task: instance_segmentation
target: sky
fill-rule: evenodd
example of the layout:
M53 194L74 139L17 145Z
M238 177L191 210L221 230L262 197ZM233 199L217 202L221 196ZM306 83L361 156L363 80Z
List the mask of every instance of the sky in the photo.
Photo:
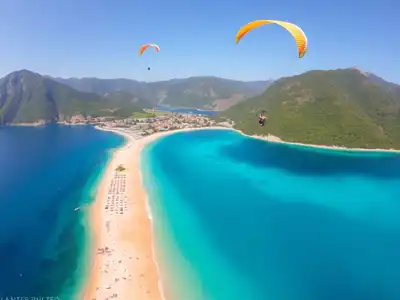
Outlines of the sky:
M399 20L400 0L365 1L357 0L320 1L314 0L295 1L279 0L274 1L262 0L245 1L211 0L194 1L182 0L96 0L0 0L1 6L0 31L0 77L23 68L45 75L64 77L128 78L144 81L154 81L195 76L215 76L240 80L265 80L295 75L313 69L336 69L357 66L364 71L372 72L392 82L400 83L400 25ZM235 34L241 26L256 19L272 19L292 22L301 27L308 37L309 47L307 54L302 59L298 58L295 42L288 32L276 25L268 25L254 30L244 37L239 44L235 44ZM157 43L161 50L158 54L152 48L139 57L138 48L145 43Z

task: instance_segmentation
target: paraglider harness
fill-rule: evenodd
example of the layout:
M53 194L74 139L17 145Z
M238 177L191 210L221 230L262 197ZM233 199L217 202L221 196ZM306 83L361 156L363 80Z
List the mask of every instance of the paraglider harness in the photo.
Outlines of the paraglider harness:
M265 124L265 119L266 119L264 115L264 112L266 111L262 111L259 117L259 119L258 123L262 126L266 125Z

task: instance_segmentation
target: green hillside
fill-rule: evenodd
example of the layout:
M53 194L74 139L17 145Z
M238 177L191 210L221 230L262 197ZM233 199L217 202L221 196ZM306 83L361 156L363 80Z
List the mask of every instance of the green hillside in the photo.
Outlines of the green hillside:
M365 74L353 69L343 69L328 71L312 71L293 77L280 79L273 84L261 95L248 101L237 104L225 112L225 116L235 120L237 128L249 134L270 134L278 136L286 141L328 145L341 145L350 147L381 148L400 148L400 90L394 83L389 83L378 77L367 73ZM260 127L257 122L257 116L262 110L266 111L267 120L264 127Z
M80 114L94 116L130 116L135 111L140 111L142 107L134 105L135 103L124 102L117 98L109 97L105 97L92 93L88 93L75 90L68 86L59 83L53 80L35 73L26 70L22 70L10 74L0 80L0 124L19 123L28 123L40 121L53 122L67 120L72 116Z

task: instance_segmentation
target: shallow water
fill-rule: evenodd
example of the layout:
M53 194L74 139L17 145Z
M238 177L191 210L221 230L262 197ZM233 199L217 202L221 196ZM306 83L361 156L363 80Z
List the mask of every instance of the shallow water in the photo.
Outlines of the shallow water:
M145 148L142 158L145 184L149 192L155 227L159 262L170 299L183 300L273 299L286 300L340 300L369 299L400 300L400 158L398 154L332 151L270 143L245 137L234 132L204 130L166 136Z
M87 253L88 247L87 210L83 209L75 212L75 208L92 201L95 194L98 179L109 158L111 150L122 145L124 141L122 137L108 132L100 131L88 126L49 126L45 127L6 127L0 129L0 266L0 298L15 296L37 297L58 296L64 300L75 299L81 284L86 281L89 260Z
M201 115L208 116L215 116L219 113L218 112L209 110L203 110L191 108L180 108L164 106L157 106L155 109L163 111L174 112L174 113L189 114Z

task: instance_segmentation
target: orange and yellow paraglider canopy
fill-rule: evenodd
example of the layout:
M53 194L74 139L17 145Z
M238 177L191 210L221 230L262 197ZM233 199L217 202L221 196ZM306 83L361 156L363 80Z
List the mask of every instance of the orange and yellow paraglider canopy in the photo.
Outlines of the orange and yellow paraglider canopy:
M296 25L291 23L282 21L274 20L257 20L247 24L241 28L239 30L236 35L236 43L238 43L247 33L256 28L264 25L271 24L277 24L288 30L295 40L297 45L299 58L303 57L307 51L308 45L308 41L306 36L302 29Z
M150 47L153 47L158 53L160 50L160 49L158 45L154 44L145 44L141 46L139 50L139 55L142 55L144 51Z

